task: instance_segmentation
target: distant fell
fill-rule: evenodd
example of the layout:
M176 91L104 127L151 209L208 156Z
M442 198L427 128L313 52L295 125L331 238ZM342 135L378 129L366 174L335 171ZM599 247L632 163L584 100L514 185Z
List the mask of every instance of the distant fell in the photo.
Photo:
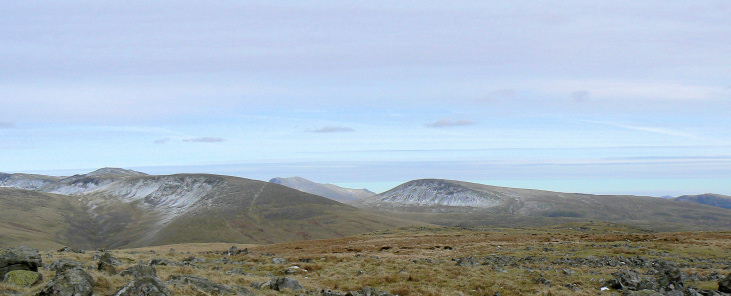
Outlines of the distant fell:
M702 204L729 209L731 209L731 196L717 194L705 193L707 194L693 195L688 195L680 196L674 199L678 201L687 201Z
M398 213L397 217L419 220L442 225L539 225L548 223L591 220L623 223L662 231L708 229L731 230L731 210L711 206L643 196L609 195L599 195L555 192L538 190L500 187L452 180L425 179L407 182L381 194L352 203L352 205L362 208Z
M324 184L311 181L301 177L294 177L284 178L278 177L270 180L269 182L282 185L301 191L321 196L344 203L348 203L375 195L375 193L365 189L354 189L341 187L331 184Z
M73 176L33 190L6 188L0 191L0 233L15 233L13 237L2 237L0 245L10 245L29 240L36 244L60 244L80 248L107 248L134 247L193 242L272 243L314 239L335 238L369 231L421 223L382 216L319 196L295 190L278 184L229 176L203 174L149 175L117 171L103 171L99 173ZM32 240L22 234L23 230L32 235Z

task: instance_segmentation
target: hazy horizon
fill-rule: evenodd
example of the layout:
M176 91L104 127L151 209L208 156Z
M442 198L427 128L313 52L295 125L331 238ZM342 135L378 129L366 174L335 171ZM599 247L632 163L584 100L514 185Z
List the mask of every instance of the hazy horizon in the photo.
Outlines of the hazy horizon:
M123 167L151 173L215 173L261 180L297 175L318 182L382 191L406 181L423 178L454 179L493 185L574 192L663 196L712 192L731 196L731 34L731 2L616 1L601 3L583 1L485 2L400 1L396 3L352 1L284 1L152 2L25 1L0 9L0 172L84 172L102 167Z

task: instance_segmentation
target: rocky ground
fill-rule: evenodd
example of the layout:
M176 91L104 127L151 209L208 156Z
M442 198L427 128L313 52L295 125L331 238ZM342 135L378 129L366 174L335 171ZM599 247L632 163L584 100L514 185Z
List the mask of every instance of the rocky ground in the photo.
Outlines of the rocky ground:
M0 286L0 295L381 295L705 295L731 295L731 232L652 233L617 225L597 223L581 223L542 228L404 228L332 240L319 240L269 245L190 244L119 250L37 250L25 247L14 247L0 250L0 276L5 280Z

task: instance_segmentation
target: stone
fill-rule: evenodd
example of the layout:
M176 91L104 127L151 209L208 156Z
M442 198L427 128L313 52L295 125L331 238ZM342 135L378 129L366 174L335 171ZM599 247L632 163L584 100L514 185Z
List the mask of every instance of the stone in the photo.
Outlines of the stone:
M68 259L61 259L54 261L49 267L50 270L54 270L57 273L63 272L64 270L74 268L83 269L86 267L82 263L74 260Z
M42 258L38 250L25 246L20 246L18 247L13 247L2 249L0 251L0 278L4 278L5 274L14 270L25 270L37 272L39 267L42 266Z
M294 291L304 290L303 286L296 280L288 277L283 277L285 278L278 278L270 280L270 289L278 291L283 291L281 290L288 289Z
M274 257L276 258L272 258L272 263L275 264L285 264L289 262L284 258L278 258Z
M190 284L201 290L202 290L208 293L219 294L229 294L233 292L232 288L226 285L214 283L206 278L195 276L189 275L178 274L174 275L171 275L169 280L166 282L173 284Z
M113 296L168 296L172 295L171 291L167 287L164 282L157 278L152 276L145 276L141 277L137 277L129 283L118 290Z
M120 275L125 276L132 276L133 278L152 277L157 277L156 268L153 266L139 265L135 265L121 272Z
M152 265L169 266L173 266L177 265L171 260L163 258L155 258L150 261L149 265L154 266Z
M57 273L53 280L47 284L37 296L91 296L93 293L94 280L85 270L74 268L64 270L60 273Z
M607 286L619 290L630 290L637 291L646 289L650 290L654 290L656 286L654 282L644 277L640 276L637 272L623 269L618 271L613 274L616 278L607 281Z
M26 270L14 270L5 274L4 279L4 283L12 284L18 286L23 286L27 287L35 285L43 281L43 276L37 272Z
M731 293L731 274L728 275L728 276L718 282L719 288L718 290L721 292L727 293Z
M460 266L469 267L480 265L480 263L476 258L472 256L467 256L469 257L465 257L457 259L457 261L456 265Z
M116 265L120 265L121 263L118 259L114 258L110 253L104 253L99 261L97 265L97 269L100 271L104 271L110 274L116 274L117 272L115 266Z

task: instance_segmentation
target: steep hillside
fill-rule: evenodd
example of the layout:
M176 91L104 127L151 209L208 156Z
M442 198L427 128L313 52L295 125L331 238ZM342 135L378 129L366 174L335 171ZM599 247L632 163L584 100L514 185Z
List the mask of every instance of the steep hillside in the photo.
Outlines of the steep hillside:
M499 187L458 181L428 179L408 182L381 194L353 203L357 207L387 211L398 217L413 219L444 225L504 225L540 225L548 223L559 223L580 220L595 220L625 223L657 230L675 230L712 229L731 230L731 210L691 203L649 197L598 195L553 192L547 191Z
M731 209L731 196L727 196L723 195L706 193L707 194L694 195L690 195L680 196L674 199L680 201L687 201L702 204L729 209Z
M47 239L81 248L116 247L130 247L189 242L219 242L262 243L283 242L307 239L332 238L385 228L414 224L404 220L380 216L322 197L298 191L278 184L226 176L198 174L185 174L161 176L151 176L139 174L114 174L105 173L79 175L63 179L39 189L50 192L18 191L2 196L10 202L5 210L15 213L20 220L31 219L39 215L34 212L14 210L21 204L20 200L32 198L44 200L42 211L64 218L53 231L43 233Z
M340 202L347 203L361 199L373 196L376 194L366 189L353 189L340 187L332 184L324 184L318 183L299 177L281 178L277 177L270 180L269 182L282 185L301 191L329 198Z
M42 175L26 174L19 173L13 174L0 173L0 187L4 187L26 189L35 189L52 184L56 183L61 177L46 176Z

